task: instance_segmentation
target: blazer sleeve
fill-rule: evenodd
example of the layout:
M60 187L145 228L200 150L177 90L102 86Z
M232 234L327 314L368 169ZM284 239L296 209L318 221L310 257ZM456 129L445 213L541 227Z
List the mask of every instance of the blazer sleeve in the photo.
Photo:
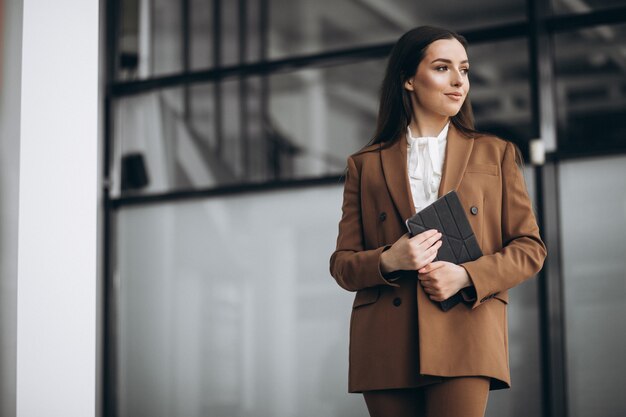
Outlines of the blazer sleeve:
M538 227L521 169L517 165L515 161L515 147L507 141L502 163L503 188L502 193L502 216L501 220L503 243L503 248L494 254L484 255L476 260L460 264L466 269L475 288L475 300L472 294L464 300L472 302L470 307L475 308L499 292L509 289L517 285L536 274L542 268L547 252L545 245L541 239Z
M380 285L400 286L387 280L380 270L380 257L383 251L389 249L392 245L386 245L372 250L364 250L362 222L360 200L360 176L352 157L348 157L346 178L344 186L342 210L342 216L339 222L336 249L330 257L330 274L341 287L349 291L356 291L368 287Z

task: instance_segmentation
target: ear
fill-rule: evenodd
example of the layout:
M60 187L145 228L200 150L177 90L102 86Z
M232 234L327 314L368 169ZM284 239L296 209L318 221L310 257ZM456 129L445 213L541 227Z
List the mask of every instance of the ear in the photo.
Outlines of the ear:
M411 77L404 82L404 88L409 91L414 91L414 82L413 77Z

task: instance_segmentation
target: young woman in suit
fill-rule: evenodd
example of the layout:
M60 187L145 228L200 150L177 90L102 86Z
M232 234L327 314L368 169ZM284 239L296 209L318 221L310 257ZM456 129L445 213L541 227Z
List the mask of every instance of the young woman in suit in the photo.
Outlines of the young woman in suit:
M542 267L546 254L523 177L521 154L512 142L475 130L469 97L469 66L466 39L452 31L423 25L408 32L397 41L391 52L382 86L377 128L370 144L348 157L342 209L336 248L330 259L330 273L342 288L356 292L350 324L349 392L362 392L371 416L401 417L406 416L484 416L489 390L510 388L507 316L508 290L536 274ZM484 255L479 259L459 265L434 259L441 244L440 233L433 229L409 238L403 221L451 190L456 190ZM460 291L465 301L444 313L437 304Z

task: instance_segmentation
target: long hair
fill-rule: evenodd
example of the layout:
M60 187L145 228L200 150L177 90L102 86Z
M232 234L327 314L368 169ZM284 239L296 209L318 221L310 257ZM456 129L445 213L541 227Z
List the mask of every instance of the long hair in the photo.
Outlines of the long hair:
M442 39L456 39L467 49L467 42L464 37L451 30L430 26L420 26L409 31L402 35L391 50L384 78L380 90L380 100L376 130L374 136L366 146L378 143L392 142L405 132L412 118L413 110L409 91L404 88L405 81L415 74L418 66L425 54L426 49L432 42ZM453 125L462 133L470 137L481 132L475 131L473 113L469 97L467 96L458 113L450 118Z

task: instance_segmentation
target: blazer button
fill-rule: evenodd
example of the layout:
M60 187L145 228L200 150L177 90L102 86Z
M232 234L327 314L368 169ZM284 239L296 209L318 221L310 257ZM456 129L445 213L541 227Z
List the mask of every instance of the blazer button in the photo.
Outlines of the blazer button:
M476 215L478 212L478 208L476 206L472 206L470 210L473 215Z
M385 221L386 219L386 212L381 212L379 216L380 221Z
M401 298L397 297L393 299L393 305L397 307L400 306L402 302Z

